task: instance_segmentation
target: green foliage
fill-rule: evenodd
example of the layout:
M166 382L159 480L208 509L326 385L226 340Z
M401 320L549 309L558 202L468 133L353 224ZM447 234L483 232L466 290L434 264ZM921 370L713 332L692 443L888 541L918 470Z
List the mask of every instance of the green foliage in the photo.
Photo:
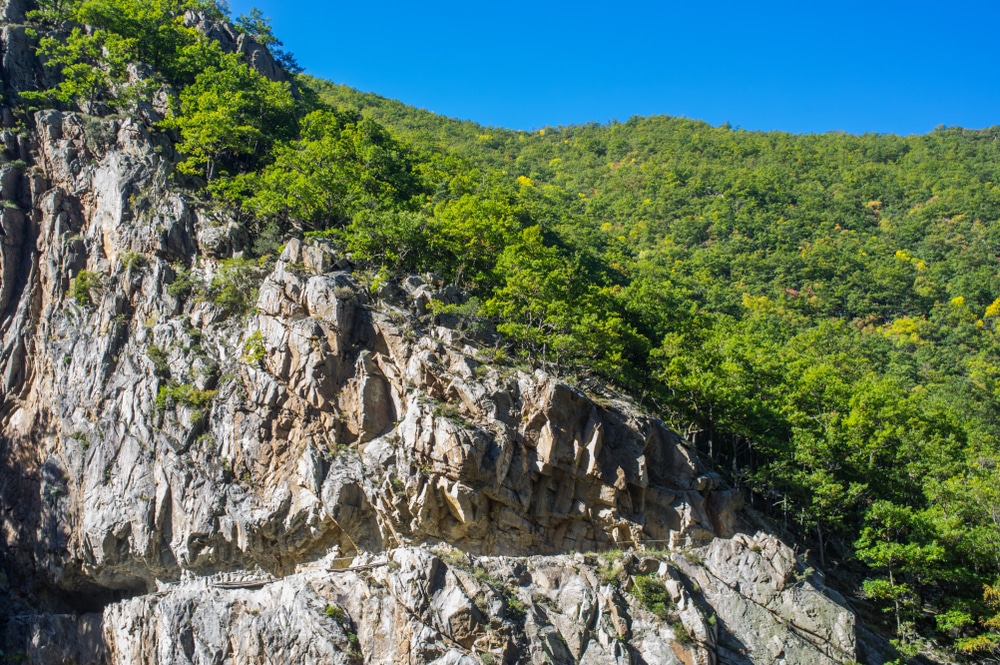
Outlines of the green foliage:
M70 438L76 441L80 444L82 450L86 451L90 447L90 442L88 438L84 432L80 431L74 431L70 436Z
M74 1L41 1L39 9L29 15L32 20L51 21L69 21L90 26L87 30L76 27L64 38L46 37L40 40L38 52L46 57L47 66L59 69L63 78L53 89L22 93L22 97L32 103L92 104L100 98L118 108L132 108L137 101L148 98L156 81L140 80L128 83L127 66L132 63L143 63L153 68L156 78L175 85L185 85L193 81L196 74L219 60L222 54L218 44L207 39L195 29L183 26L183 13L188 10L201 10L218 15L220 11L215 3L198 0L82 0Z
M436 312L476 326L488 319L504 337L497 352L579 375L595 374L614 382L687 434L693 447L818 555L821 566L866 566L864 591L893 616L901 655L921 647L921 635L938 629L963 648L992 648L994 609L981 593L1000 576L1000 361L1000 144L997 130L940 129L924 136L797 135L739 131L680 118L656 117L520 133L455 121L309 77L296 78L301 100L182 25L181 13L196 4L182 0L40 0L35 23L73 20L93 26L39 46L63 76L59 86L29 97L29 102L128 107L165 81L179 90L177 105L164 127L180 132L181 172L203 176L216 203L228 206L251 234L254 255L273 254L287 236L316 232L353 256L375 291L397 271L427 271L470 292L469 309ZM250 258L223 263L208 286L183 268L166 290L175 298L207 297L233 315L250 310L261 272ZM263 44L277 45L267 19L253 10L236 24ZM74 278L70 295L86 305L100 280L86 271ZM149 80L127 84L126 65L139 60L154 68ZM942 621L929 620L929 598Z
M347 614L340 606L334 605L326 605L325 612L325 616L339 623L344 623L347 618Z
M252 250L255 255L260 257L281 255L282 243L283 235L278 225L273 220L264 224L254 236Z
M244 205L258 215L276 218L285 228L322 229L345 226L359 213L390 209L406 204L419 190L419 184L412 172L405 149L379 125L351 111L317 110L302 119L300 139L277 147L272 164L245 184L253 192Z
M70 289L70 296L81 306L85 307L92 305L92 291L99 289L101 286L101 279L99 274L88 270L82 270L71 280Z
M167 293L171 296L183 300L203 290L204 285L200 278L192 271L185 267L176 267L176 272L174 277L167 287Z
M891 603L890 611L895 613L898 648L905 655L914 656L905 652L916 644L912 626L920 607L917 602L922 585L940 576L938 564L946 558L944 548L933 539L934 533L933 525L924 514L918 513L906 506L900 506L887 501L878 501L866 512L865 525L856 544L858 557L870 564L875 572L881 572L883 576L863 581L863 590L869 599Z
M122 42L119 52L122 59L128 62L140 62L151 66L170 83L183 85L191 82L197 73L221 52L216 44L208 41L196 29L183 26L183 13L188 10L207 10L215 13L215 4L200 1L170 0L83 0L72 13L72 20L93 27L99 31L114 36Z
M624 567L621 560L621 551L614 551L607 553L602 553L597 569L598 579L602 585L607 585L618 586L622 582L624 575Z
M262 156L268 154L275 142L291 138L296 132L295 114L297 107L288 84L270 81L241 61L237 54L228 54L221 57L217 66L205 69L196 76L193 83L181 90L179 112L163 122L165 127L179 130L181 137L177 150L188 157L177 166L182 173L202 174L209 183L218 176L255 167Z
M426 242L430 230L428 217L424 214L408 210L397 211L377 209L358 211L341 235L348 251L360 259L399 271L425 264L428 259L429 249Z
M256 366L259 365L266 355L266 350L261 332L257 330L246 341L243 346L243 359L247 364Z
M113 84L124 80L127 60L121 57L123 46L118 36L101 34L88 35L79 28L74 28L64 40L47 37L39 41L38 53L46 58L46 64L51 67L59 67L63 78L55 88L42 91L26 91L20 94L22 98L32 103L77 102L93 103L102 93L106 93ZM105 58L105 48L113 57Z
M527 612L527 607L525 603L518 598L514 589L505 587L503 590L503 594L506 607L506 612L509 617L515 620L519 620L526 616Z
M667 594L666 587L662 581L649 575L639 575L634 578L634 586L632 592L642 607L663 620L667 617L672 603Z
M264 16L259 8L253 7L248 14L240 15L233 24L237 30L250 36L259 43L267 47L274 58L284 69L293 74L301 73L302 69L292 54L281 49L282 42L275 37L270 22L270 18Z
M674 634L674 639L678 644L685 645L689 644L695 639L680 620L669 624Z
M208 295L212 302L231 315L241 316L249 312L256 303L259 286L266 272L259 262L243 258L222 260L208 288Z
M982 598L986 611L980 621L983 631L976 635L964 637L956 641L956 646L959 651L966 654L976 654L983 656L1000 657L1000 582L993 584L984 584ZM956 617L954 613L950 613L949 620L943 629L954 628L963 629L967 627L971 621L971 617L963 612Z
M147 348L147 355L154 365L154 374L161 379L170 379L170 371L167 352L160 347L154 344L150 344Z
M133 251L125 251L120 258L123 266L128 269L140 269L146 266L148 262L148 259L145 255L137 253Z
M182 404L190 407L199 408L210 404L217 394L216 390L201 390L190 384L171 384L160 386L155 402L156 407L161 410L172 407L177 404Z

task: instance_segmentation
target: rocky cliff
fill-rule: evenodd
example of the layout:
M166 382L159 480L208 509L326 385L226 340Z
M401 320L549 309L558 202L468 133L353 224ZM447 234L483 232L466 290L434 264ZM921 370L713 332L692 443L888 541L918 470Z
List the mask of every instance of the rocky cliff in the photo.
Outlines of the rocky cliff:
M291 239L271 265L226 261L243 253L249 240L225 214L171 183L175 157L170 137L151 128L159 110L151 106L145 118L105 118L53 111L36 112L18 126L9 107L3 111L0 226L0 524L2 561L0 639L5 656L35 663L840 663L857 658L853 614L783 543L743 523L738 492L721 488L675 433L605 388L576 388L543 372L499 362L488 335L474 335L428 309L431 301L460 302L462 295L426 276L372 283L330 245ZM14 2L3 6L3 81L7 97L44 77ZM217 25L206 27L264 71L281 75L265 52ZM257 297L248 313L217 296L224 289Z

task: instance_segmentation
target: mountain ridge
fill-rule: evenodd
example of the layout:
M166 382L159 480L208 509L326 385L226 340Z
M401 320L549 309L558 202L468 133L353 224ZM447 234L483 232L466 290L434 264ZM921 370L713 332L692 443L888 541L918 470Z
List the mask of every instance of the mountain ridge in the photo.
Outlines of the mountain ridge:
M778 603L792 603L785 621L801 621L795 594L830 592L810 567L831 572L830 584L862 597L863 616L874 625L889 610L894 647L866 637L865 660L938 656L931 639L982 654L993 648L1000 160L995 133L950 129L916 137L743 133L673 117L505 134L391 106L380 121L335 103L335 95L300 77L295 88L266 50L270 28L245 16L228 24L224 11L204 1L153 4L153 14L134 23L117 22L143 6L129 0L40 3L40 16L13 0L4 4L0 423L6 464L3 509L9 584L29 569L38 577L8 586L11 596L60 607L37 630L4 629L43 642L59 632L46 623L77 603L78 609L109 607L159 582L229 566L289 575L323 551L384 552L404 532L472 549L496 546L500 536L533 544L506 553L552 554L534 548L595 550L640 540L666 540L673 550L600 591L602 563L583 563L615 630L593 643L596 657L624 660L628 620L653 611L645 634L658 657L685 659L683 637L657 584L685 584L688 596L671 592L671 603L699 604L695 569L674 578L685 548L732 548L714 558L716 578L742 580ZM560 638L579 646L575 623L545 624L544 600L501 626L514 645L501 659L557 652ZM440 554L416 553L444 571L466 628L479 636L484 612L469 603L481 591ZM742 663L694 614L683 630L701 632L690 652ZM751 520L735 528L738 502L747 500L786 540L808 551L801 562ZM357 658L349 638L315 615L301 614L348 660ZM595 385L595 377L630 395L638 406L607 404L574 386ZM440 615L420 614L419 625L434 627L427 661L448 656ZM755 574L759 547L782 561L779 579ZM781 656L738 630L753 663ZM163 662L196 658L165 634ZM152 21L171 38L144 43L131 36ZM712 586L718 617L736 596ZM379 457L359 462L351 452L378 441ZM522 461L517 476L488 470ZM832 608L829 618L844 626L849 612ZM86 616L78 627L92 637L96 618ZM849 658L854 638L848 634L837 652ZM376 640L360 645L363 657L382 648Z

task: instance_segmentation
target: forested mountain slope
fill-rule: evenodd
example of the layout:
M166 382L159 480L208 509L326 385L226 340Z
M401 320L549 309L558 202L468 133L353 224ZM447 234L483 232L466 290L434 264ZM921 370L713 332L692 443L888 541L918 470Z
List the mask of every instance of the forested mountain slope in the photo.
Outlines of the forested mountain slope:
M1000 654L1000 358L996 331L1000 314L1000 130L941 129L924 136L795 135L744 131L666 116L521 133L458 122L296 73L291 56L271 57L277 41L258 12L235 20L209 0L8 0L1 2L4 98L0 275L0 500L7 578L0 591L29 620L6 616L6 636L103 634L97 662L122 662L159 649L156 662L258 662L274 653L314 662L374 662L406 653L424 663L530 659L741 663L858 657L851 615L811 567L821 567L870 622L891 634L899 659L930 657L937 645L978 660ZM619 553L558 558L553 553L627 547L644 540L674 548L641 561ZM330 571L343 555L385 571L338 578ZM805 563L771 536L751 532L767 522L799 550ZM481 560L452 552L451 545L473 552L545 557ZM666 421L678 436L600 383L605 382ZM233 646L226 636L257 630L267 638ZM737 515L741 498L756 512Z
M857 571L865 563L864 596L891 607L901 630L956 637L995 613L995 585L1000 569L1000 483L998 435L1000 270L1000 129L940 128L924 136L762 133L667 117L635 118L623 123L511 131L454 121L328 82L311 81L327 102L357 107L429 155L444 149L510 185L511 194L542 233L502 256L484 308L514 340L562 361L572 360L620 382L675 423L760 506L800 535L824 564ZM982 637L958 644L983 647L996 638Z

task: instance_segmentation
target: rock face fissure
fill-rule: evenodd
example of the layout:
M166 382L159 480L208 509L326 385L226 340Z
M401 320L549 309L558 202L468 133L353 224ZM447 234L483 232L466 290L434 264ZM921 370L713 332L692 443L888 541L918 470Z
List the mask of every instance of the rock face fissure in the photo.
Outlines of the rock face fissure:
M240 316L213 302L201 285L226 277L220 262L245 250L249 240L237 224L169 184L175 155L169 138L150 129L160 110L151 105L135 118L105 119L55 111L33 113L26 131L0 131L0 353L0 598L2 651L40 663L588 663L841 662L854 654L854 616L813 578L801 579L793 552L770 535L740 533L740 496L702 466L675 433L609 391L596 398L549 375L492 363L490 348L427 312L431 299L457 303L461 295L421 277L385 284L373 294L359 284L347 259L326 243L291 240L265 275L239 274L233 287L257 292L252 313ZM36 60L17 2L0 2L3 86L8 96L52 76ZM265 50L194 14L187 19L275 79L283 75ZM568 554L626 549L645 541L663 552L656 556ZM659 605L635 590L638 578L655 580L667 594Z

